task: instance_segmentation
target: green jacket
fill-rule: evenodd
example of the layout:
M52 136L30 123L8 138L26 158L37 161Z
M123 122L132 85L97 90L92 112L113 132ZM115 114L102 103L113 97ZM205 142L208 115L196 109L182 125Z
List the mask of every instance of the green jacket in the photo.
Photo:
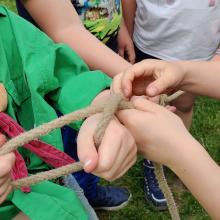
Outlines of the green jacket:
M0 5L0 80L4 85L7 91L9 104L8 105L7 113L15 119L27 130L46 122L49 122L57 117L55 109L65 114L76 110L88 106L98 93L109 86L111 81L107 76L98 71L91 72L82 60L70 48L65 45L59 44L55 44L42 32L24 20ZM0 219L9 220L21 210L33 220L76 219L88 219L85 211L78 200L75 195L71 190L48 181L32 186L32 192L26 194L17 189L9 196L7 201L0 206ZM36 172L50 168L32 153L21 148L20 151L24 158L28 158L29 162L27 165L30 173ZM58 149L63 150L61 134L60 129L58 129L43 137L42 140L53 145ZM70 126L77 130L80 126L80 122L70 124Z

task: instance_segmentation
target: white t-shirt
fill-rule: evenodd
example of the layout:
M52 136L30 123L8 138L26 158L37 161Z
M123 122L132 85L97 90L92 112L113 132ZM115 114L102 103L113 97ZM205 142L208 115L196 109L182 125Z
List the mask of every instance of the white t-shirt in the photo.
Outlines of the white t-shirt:
M143 52L164 60L207 60L211 59L219 47L220 39L220 0L137 0L137 7L134 31L134 44Z

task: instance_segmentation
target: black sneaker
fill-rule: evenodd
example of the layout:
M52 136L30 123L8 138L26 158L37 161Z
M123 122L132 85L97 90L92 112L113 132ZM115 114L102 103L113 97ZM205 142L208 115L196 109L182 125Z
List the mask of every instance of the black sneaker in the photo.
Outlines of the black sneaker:
M144 166L144 185L145 199L149 202L151 202L156 209L161 211L167 209L167 203L163 193L160 188L154 172L154 167L151 161L147 160L144 160L143 164Z
M112 211L121 209L125 207L128 203L132 196L127 189L119 187L105 186L97 186L97 194L95 198L91 200L91 198L89 201L90 205L96 210L101 210Z

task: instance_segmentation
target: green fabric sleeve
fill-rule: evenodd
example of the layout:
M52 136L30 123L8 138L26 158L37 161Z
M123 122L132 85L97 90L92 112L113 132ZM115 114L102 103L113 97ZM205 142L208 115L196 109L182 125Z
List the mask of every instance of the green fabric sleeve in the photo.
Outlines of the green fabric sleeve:
M30 94L34 100L33 111L35 119L40 123L44 123L51 120L54 116L51 114L45 114L45 117L39 116L39 108L45 108L44 113L49 112L47 104L44 100L45 100L57 110L64 114L66 114L84 107L88 106L95 97L103 90L110 87L111 79L106 75L99 71L90 71L88 67L84 62L71 48L64 44L56 44L42 32L31 24L20 18L10 11L6 11L10 21L16 43L17 50L20 55L20 58L16 59L16 69L11 69L11 72L21 71L26 82L27 83L22 85L20 90L23 91L24 86L27 84L30 90ZM75 129L79 129L81 122L73 122L70 126ZM21 98L22 93L18 94ZM92 51L88 51L88 53L92 53ZM17 61L21 58L21 62Z
M102 91L107 88L109 88L111 81L111 79L102 73L98 71L91 72L87 71L87 72L80 73L82 74L76 76L72 76L59 90L55 95L51 96L53 99L55 108L57 109L64 114L66 114L88 106L97 95ZM78 121L70 124L71 127L77 130L80 128L81 124L82 121Z

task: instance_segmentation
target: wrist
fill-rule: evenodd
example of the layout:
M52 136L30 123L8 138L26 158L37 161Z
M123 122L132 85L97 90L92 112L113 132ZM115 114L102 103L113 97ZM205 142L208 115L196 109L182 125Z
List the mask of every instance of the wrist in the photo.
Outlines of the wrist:
M193 67L195 64L194 62L192 66L192 62L190 61L177 61L178 64L182 74L182 78L179 85L179 89L186 91L187 91L188 87L190 86L192 82L191 83L192 74L194 70L193 71Z

